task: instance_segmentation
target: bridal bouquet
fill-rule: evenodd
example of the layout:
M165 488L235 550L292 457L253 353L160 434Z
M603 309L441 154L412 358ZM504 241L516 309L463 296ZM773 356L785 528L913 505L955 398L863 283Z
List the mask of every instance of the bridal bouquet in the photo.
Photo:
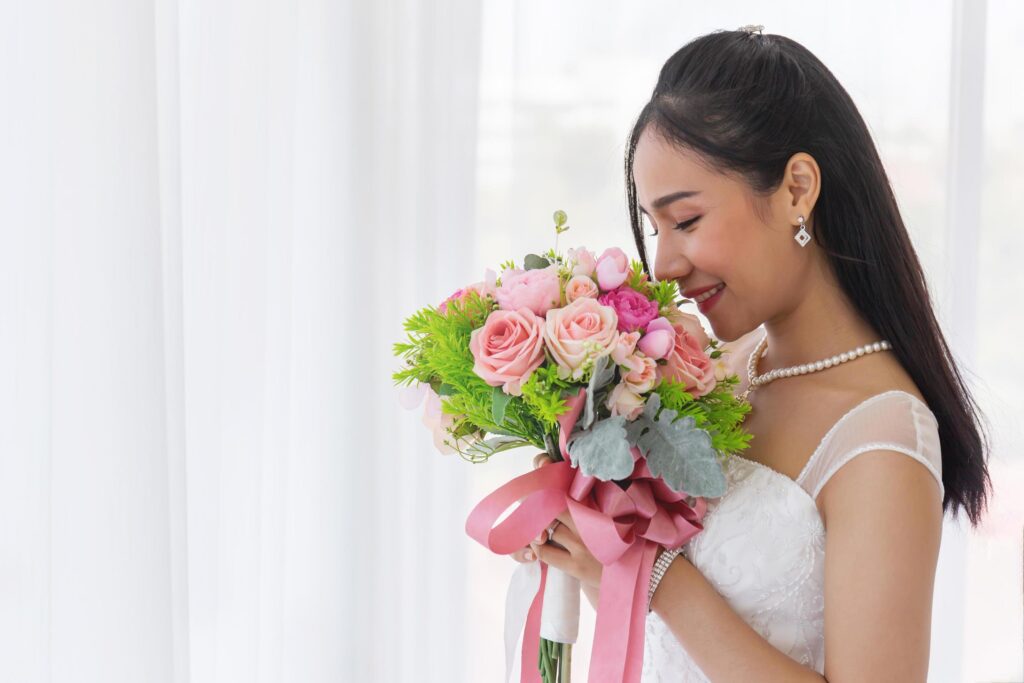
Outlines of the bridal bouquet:
M396 384L414 385L428 397L423 421L433 430L436 448L479 463L504 450L529 445L545 450L556 462L512 480L482 500L467 518L466 533L495 553L509 554L525 546L567 508L586 546L603 565L591 666L591 680L638 681L642 662L647 586L658 547L677 548L701 530L706 498L724 494L723 460L746 447L750 437L740 426L749 407L732 395L739 378L727 374L717 342L709 338L696 317L680 311L676 282L654 282L617 247L597 255L583 247L558 252L557 237L568 229L564 212L555 212L555 249L502 264L500 276L488 269L484 280L459 289L437 306L427 306L405 320L408 341L393 346L405 366L393 374ZM511 588L506 619L507 675L513 664L513 646L522 634L521 681L568 681L571 650L578 627L579 583L540 562L538 580ZM527 595L528 607L516 608L515 591Z

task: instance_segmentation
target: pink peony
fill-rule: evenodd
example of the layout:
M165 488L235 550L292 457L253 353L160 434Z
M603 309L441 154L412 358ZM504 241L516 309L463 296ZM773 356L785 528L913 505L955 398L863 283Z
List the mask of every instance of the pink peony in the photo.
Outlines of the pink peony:
M584 275L590 277L594 275L596 268L596 260L594 254L583 246L575 249L571 248L567 250L567 258L572 264L572 273L575 275Z
M567 283L565 288L566 302L570 303L575 300L584 297L597 298L599 294L599 290L597 285L592 278L586 275L574 275Z
M612 415L622 415L626 417L627 421L635 420L644 410L645 401L644 398L632 390L624 382L620 382L610 392L606 401L606 405L610 410Z
M596 269L597 279L602 291L610 291L622 285L626 280L630 272L630 266L629 261L625 253L616 246L605 250L597 260Z
M674 346L675 336L675 331L667 318L659 317L649 323L646 328L646 333L638 343L639 350L651 358L656 360L666 357Z
M472 331L470 339L470 349L475 361L474 372L492 386L502 386L504 392L514 396L521 396L521 385L545 359L543 327L544 321L525 306L516 311L495 310L491 312L483 326Z
M684 389L696 398L704 395L713 390L717 383L714 364L708 355L703 350L706 346L700 338L690 333L681 321L672 324L676 334L674 347L667 357L667 363L660 367L662 377L684 384Z
M558 365L560 376L580 379L589 361L599 356L609 353L618 340L617 316L613 308L599 304L596 299L585 297L573 301L563 308L551 309L546 316L544 334L547 348Z
M539 316L544 316L550 308L559 306L561 302L561 284L558 271L558 264L552 264L545 268L528 270L514 269L503 271L501 286L497 288L496 299L501 309L509 311L515 311L526 307Z
M485 280L467 286L458 290L442 302L438 307L440 313L445 314L449 302L463 299L471 291L475 291L482 297L490 296L492 298L496 298L496 275L493 270L487 269L485 273Z
M618 317L618 329L622 332L631 332L645 327L653 320L658 317L659 307L657 302L649 299L641 293L627 286L621 286L613 290L600 295L597 300L603 304L614 308Z

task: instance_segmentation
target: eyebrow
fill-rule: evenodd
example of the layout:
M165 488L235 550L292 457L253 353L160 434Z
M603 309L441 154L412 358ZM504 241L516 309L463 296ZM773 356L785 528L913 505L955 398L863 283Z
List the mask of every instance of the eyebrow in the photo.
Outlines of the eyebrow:
M658 210L680 199L686 198L700 194L700 191L680 191L661 197L653 202L653 206L654 210ZM643 206L639 206L641 212L650 215Z

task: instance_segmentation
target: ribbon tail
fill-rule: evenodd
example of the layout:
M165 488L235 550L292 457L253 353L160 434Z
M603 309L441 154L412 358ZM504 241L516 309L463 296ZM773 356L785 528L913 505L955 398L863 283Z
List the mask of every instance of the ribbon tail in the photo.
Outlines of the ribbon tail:
M658 544L648 541L644 541L634 594L634 599L630 623L629 642L625 667L624 683L637 683L641 680L644 656L646 618L648 613L647 604L647 597L651 574L657 553Z
M643 556L643 546L639 543L632 546L615 562L604 567L602 573L595 631L588 682L601 683L607 681L628 681L640 679L626 679L626 668L632 643L637 589ZM639 634L642 642L643 630Z
M519 654L529 610L538 591L540 576L539 562L520 563L511 577L506 597L504 629L506 672L505 679L506 683L513 683L519 678L520 672L517 667Z
M528 613L523 639L523 643L521 655L521 683L542 683L538 664L538 658L540 646L540 626L547 572L547 565L537 561L540 566L540 581L538 589Z

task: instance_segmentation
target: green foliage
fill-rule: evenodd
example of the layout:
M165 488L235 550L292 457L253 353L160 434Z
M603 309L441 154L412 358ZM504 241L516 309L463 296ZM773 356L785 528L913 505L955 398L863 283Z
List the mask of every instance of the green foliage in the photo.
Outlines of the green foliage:
M556 433L558 428L557 417L567 409L567 404L564 395L573 393L573 384L566 380L560 379L557 374L558 365L552 363L545 363L533 372L526 382L522 384L522 399L540 425L542 430L546 433Z
M451 431L453 437L479 437L481 432L517 437L540 448L544 448L544 430L523 400L498 399L506 405L494 405L494 389L473 371L474 360L469 347L472 332L483 325L488 315L497 306L492 300L470 291L463 300L448 302L445 314L432 306L421 309L407 318L404 325L409 341L394 345L395 354L404 360L406 367L391 375L396 384L427 383L444 396L441 409L446 413L458 416Z
M749 404L740 401L733 393L733 389L740 380L734 374L725 379L718 381L715 388L707 394L696 399L686 390L684 384L665 378L654 390L660 397L662 409L669 409L677 412L680 419L687 416L693 417L696 427L707 430L712 438L712 447L726 458L731 454L737 453L747 448L752 435L743 430L742 423L750 409Z
M649 288L648 296L659 303L659 310L663 310L676 304L678 294L678 286L675 281L670 280L650 283Z

